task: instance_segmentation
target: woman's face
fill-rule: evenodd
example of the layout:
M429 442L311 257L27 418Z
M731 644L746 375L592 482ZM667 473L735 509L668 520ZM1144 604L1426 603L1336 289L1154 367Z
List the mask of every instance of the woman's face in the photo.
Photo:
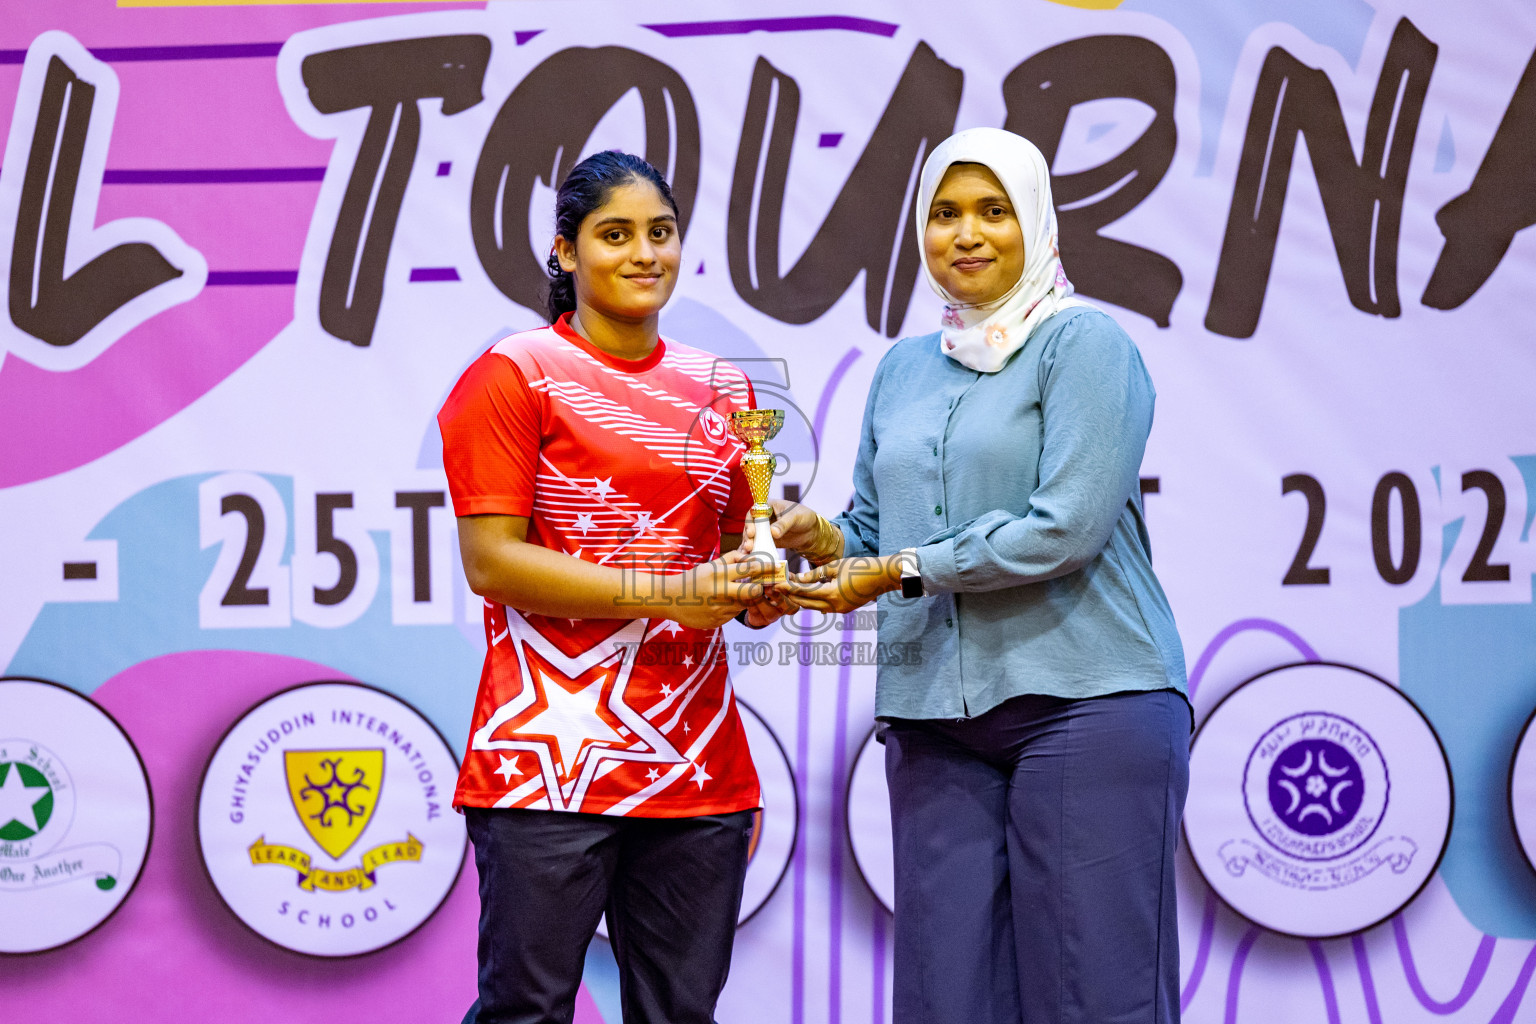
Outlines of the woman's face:
M555 238L555 251L561 266L573 275L577 302L609 318L629 321L646 319L659 313L675 288L681 256L676 215L653 184L644 181L635 181L613 188L605 204L589 213L579 225L576 239Z
M928 268L947 293L960 303L983 304L1000 299L1020 280L1025 266L1025 246L1022 228L1006 190L992 171L981 164L962 163L949 166L934 194L924 234L924 253Z

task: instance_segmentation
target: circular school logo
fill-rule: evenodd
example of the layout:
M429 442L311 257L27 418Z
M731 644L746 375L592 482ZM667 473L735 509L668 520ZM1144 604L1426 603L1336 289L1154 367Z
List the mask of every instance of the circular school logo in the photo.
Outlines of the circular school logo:
M1531 728L1536 721L1536 711L1526 721L1519 738L1511 762L1508 785L1509 812L1517 842L1527 863L1536 871L1536 729Z
M199 790L198 840L209 876L228 908L255 933L289 950L316 956L353 956L377 950L409 935L439 908L459 874L467 843L463 820L451 807L458 766L442 737L414 708L393 696L362 684L326 682L303 685L274 695L248 711L223 737L208 764Z
M1415 705L1390 684L1362 670L1338 664L1308 663L1272 669L1240 685L1208 715L1191 748L1191 781L1184 822L1189 849L1206 882L1239 914L1272 930L1313 939L1361 931L1394 914L1414 898L1436 868L1449 834L1453 798L1448 764L1436 734Z
M0 953L30 953L53 949L83 936L104 922L126 899L141 873L152 830L152 804L147 777L138 753L117 723L94 702L64 687L35 679L0 679Z
M1350 720L1324 712L1309 712L1278 722L1255 743L1244 771L1244 801L1251 823L1275 850L1304 860L1321 861L1336 858L1359 848L1375 833L1388 804L1390 783L1384 760L1370 735Z
M0 754L0 817L7 819L0 827L0 841L33 843L40 852L56 845L72 815L72 788L65 780L67 774L60 758L43 745L23 738L5 741L6 751Z

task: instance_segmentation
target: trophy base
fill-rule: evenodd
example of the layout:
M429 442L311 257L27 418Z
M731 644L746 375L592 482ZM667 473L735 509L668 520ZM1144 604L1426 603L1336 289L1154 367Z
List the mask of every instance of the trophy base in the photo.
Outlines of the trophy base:
M753 579L758 582L765 583L786 583L788 576L786 564L781 560L766 552L754 552L748 556L746 562L765 563L771 563L771 570L764 566L754 566Z

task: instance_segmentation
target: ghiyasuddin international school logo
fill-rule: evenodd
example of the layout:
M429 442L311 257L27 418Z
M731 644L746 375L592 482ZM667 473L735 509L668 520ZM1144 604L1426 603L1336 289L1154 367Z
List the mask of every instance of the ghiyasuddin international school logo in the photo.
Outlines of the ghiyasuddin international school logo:
M116 722L90 700L62 686L35 680L0 679L0 953L39 952L71 942L96 928L123 903L138 877L147 852L152 825L152 809L147 778L136 750Z
M199 838L209 875L223 900L241 920L264 938L295 951L323 957L367 953L405 937L434 913L451 888L463 861L467 841L461 819L450 806L458 766L437 730L409 705L375 688L345 683L315 683L278 693L250 710L229 730L209 762L199 796Z
M385 748L350 750L284 750L283 759L289 796L308 837L333 861L340 862L355 847L371 821L384 778ZM299 874L299 888L336 892L373 887L380 866L401 861L421 862L422 842L409 832L403 839L383 842L365 851L356 865L332 871L318 867L308 853L288 845L268 843L263 836L249 846L252 865L269 864L291 868Z
M1416 895L1437 865L1449 834L1452 790L1445 755L1433 730L1411 701L1381 679L1348 666L1312 663L1274 669L1242 684L1211 712L1197 735L1191 754L1191 788L1184 821L1189 848L1206 881L1237 913L1274 930L1311 938L1361 931L1398 911Z

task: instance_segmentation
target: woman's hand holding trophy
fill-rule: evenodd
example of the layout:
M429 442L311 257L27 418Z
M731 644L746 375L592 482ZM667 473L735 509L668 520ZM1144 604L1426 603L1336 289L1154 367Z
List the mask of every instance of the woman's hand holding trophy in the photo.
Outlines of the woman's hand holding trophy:
M743 535L742 549L749 557L733 566L742 577L769 585L774 604L788 613L803 608L842 614L901 584L895 560L872 558L842 559L843 537L838 528L803 503L769 499L776 456L763 447L783 428L783 410L755 409L732 412L728 419L731 433L749 447L741 461L754 501ZM814 568L798 575L789 574L776 546L780 544L803 555Z

